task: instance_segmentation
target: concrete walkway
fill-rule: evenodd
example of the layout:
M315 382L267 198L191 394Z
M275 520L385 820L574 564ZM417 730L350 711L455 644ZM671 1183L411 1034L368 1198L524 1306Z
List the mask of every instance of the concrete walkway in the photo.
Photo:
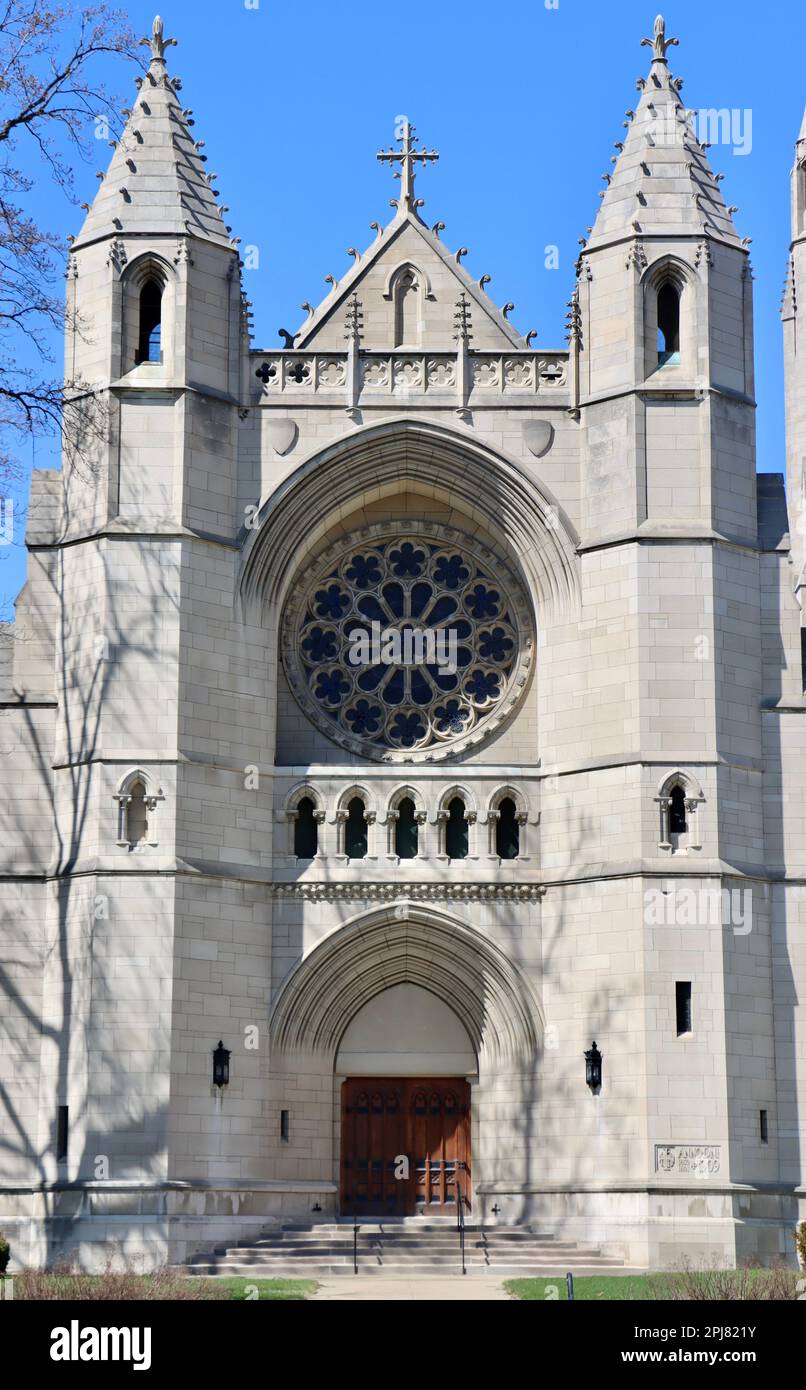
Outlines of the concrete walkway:
M453 1276L409 1279L381 1276L346 1276L322 1280L311 1301L513 1301L505 1291L500 1280L457 1275Z

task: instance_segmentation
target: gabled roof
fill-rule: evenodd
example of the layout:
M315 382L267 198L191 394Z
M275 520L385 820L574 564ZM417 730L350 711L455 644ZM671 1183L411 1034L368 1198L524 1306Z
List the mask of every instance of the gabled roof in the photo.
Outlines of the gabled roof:
M666 38L663 16L656 17L654 38L641 40L654 51L648 78L639 82L641 93L636 110L627 112L628 131L608 180L586 249L590 250L633 235L698 234L742 246L720 189L678 90L682 85L669 71L666 53L678 40Z
M140 42L151 47L152 58L145 79L137 79L140 89L110 164L80 232L73 244L74 249L101 237L138 233L192 235L228 248L233 246L211 186L212 176L205 173L204 158L189 130L188 117L177 96L178 78L175 83L168 75L164 53L176 41L164 38L161 18L155 18L151 37Z
M351 295L356 292L371 267L408 228L412 228L427 246L451 272L456 281L457 295L463 291L469 296L476 308L491 321L513 347L519 349L526 348L527 343L497 306L491 301L477 281L472 278L461 264L461 253L452 254L435 231L426 226L414 208L406 207L402 199L396 215L386 227L379 230L375 240L363 255L355 260L354 264L303 324L295 337L295 346L301 350L307 347L320 327L343 308Z

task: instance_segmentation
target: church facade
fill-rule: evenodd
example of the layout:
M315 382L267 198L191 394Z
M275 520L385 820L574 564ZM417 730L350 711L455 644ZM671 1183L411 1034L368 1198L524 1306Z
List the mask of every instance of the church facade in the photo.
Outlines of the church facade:
M395 212L296 332L268 351L253 347L240 262L155 20L148 71L69 260L66 377L70 399L64 470L34 473L28 522L29 576L3 651L2 1017L0 1223L20 1263L40 1264L73 1249L96 1264L113 1248L159 1265L285 1222L450 1215L461 1201L476 1220L589 1242L637 1267L794 1258L792 1229L806 1213L803 1148L806 1140L806 723L801 654L806 373L806 125L797 144L792 184L793 235L784 300L789 517L781 474L755 475L752 281L749 254L680 97L659 18L647 70L575 270L565 347L545 351L520 334L421 211L415 176L436 157L404 122L380 161L397 175Z

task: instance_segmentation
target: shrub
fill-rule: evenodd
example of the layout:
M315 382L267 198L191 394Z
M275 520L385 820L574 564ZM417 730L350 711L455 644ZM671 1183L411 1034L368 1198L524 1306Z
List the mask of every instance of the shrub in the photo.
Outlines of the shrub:
M799 1264L802 1271L806 1272L806 1220L802 1220L796 1225L794 1237Z
M694 1268L687 1265L680 1271L668 1277L659 1276L651 1282L651 1296L656 1299L694 1301L791 1301L798 1299L798 1275L796 1271L780 1266L769 1269L741 1268L737 1269L709 1268Z
M112 1268L110 1259L102 1272L97 1274L82 1272L73 1261L58 1262L50 1269L24 1269L14 1276L15 1300L43 1301L49 1300L110 1301L180 1301L223 1300L228 1298L228 1291L215 1281L200 1279L180 1274L165 1266L152 1273L141 1274L130 1268L121 1271Z
M11 1251L9 1241L0 1234L0 1277L4 1277L9 1261Z

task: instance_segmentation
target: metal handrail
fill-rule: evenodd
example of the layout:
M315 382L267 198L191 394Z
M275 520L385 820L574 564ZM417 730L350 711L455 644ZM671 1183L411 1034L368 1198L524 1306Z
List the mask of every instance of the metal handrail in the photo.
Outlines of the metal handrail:
M464 1171L466 1165L462 1162L457 1162L455 1183L456 1183L457 1217L457 1228L459 1236L461 1268L462 1275L466 1275L465 1238L465 1216L464 1212L465 1198L459 1176L460 1169Z

